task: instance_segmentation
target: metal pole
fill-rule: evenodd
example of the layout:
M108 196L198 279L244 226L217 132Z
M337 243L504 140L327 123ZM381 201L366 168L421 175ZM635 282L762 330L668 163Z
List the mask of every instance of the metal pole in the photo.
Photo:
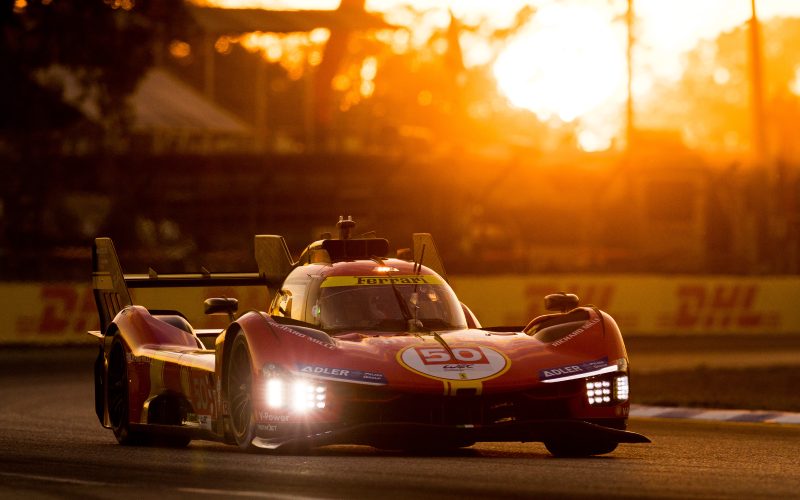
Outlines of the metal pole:
M259 56L256 69L256 78L254 102L256 114L255 119L255 144L256 150L260 153L268 151L269 147L268 126L268 100L269 84L267 72L268 68L268 63L264 57Z
M759 23L756 10L756 0L751 0L752 15L750 21L751 78L752 132L752 146L753 158L756 164L763 167L767 164L766 124L764 106L764 94L762 48Z
M628 0L628 6L626 15L627 33L627 94L626 117L626 146L628 150L631 150L633 144L634 126L634 112L633 91L632 87L633 79L633 48L635 40L634 33L634 0Z

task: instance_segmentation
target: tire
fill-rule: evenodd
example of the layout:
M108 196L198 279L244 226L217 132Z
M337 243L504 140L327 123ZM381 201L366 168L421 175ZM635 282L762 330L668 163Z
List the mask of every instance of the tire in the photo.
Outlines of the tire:
M117 338L113 343L109 355L107 381L107 400L109 419L112 430L119 444L135 446L148 444L147 434L138 431L134 431L130 429L129 406L128 379L126 355L126 351L122 341Z
M582 441L560 440L544 441L546 449L555 457L585 457L610 453L617 449L618 443L605 441Z
M255 436L255 421L252 401L253 393L253 381L252 362L245 334L239 331L231 343L231 351L227 358L226 381L226 395L229 414L230 429L236 445L245 450L251 451L256 448L251 444Z

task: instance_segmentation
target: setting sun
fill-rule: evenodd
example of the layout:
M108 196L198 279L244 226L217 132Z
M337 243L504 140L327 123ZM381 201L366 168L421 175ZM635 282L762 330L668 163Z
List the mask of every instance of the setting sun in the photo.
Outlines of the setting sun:
M589 6L556 4L540 11L533 22L509 44L499 57L493 69L500 88L514 105L534 111L541 119L546 120L556 117L565 122L569 122L589 112L615 96L624 85L625 77L624 41L600 12Z
M625 126L628 70L625 13L629 3L625 0L507 0L490 4L477 0L365 0L366 10L384 15L389 23L405 28L396 32L397 36L380 32L375 37L386 44L404 40L398 53L426 45L448 47L443 39L434 40L434 34L446 32L453 16L460 28L458 38L463 65L469 68L484 66L493 74L499 93L513 106L530 111L552 129L573 134L578 146L585 151L613 149ZM654 90L677 84L687 69L687 54L698 46L746 23L752 14L750 1L708 0L699 3L692 0L636 0L634 11L634 44L632 48L632 89L636 123L644 127L672 127L689 139L692 135L679 120L667 123L647 114L645 110L655 97ZM339 0L196 0L197 3L229 7L258 7L270 9L336 9ZM283 48L280 63L298 78L324 47L324 42ZM758 0L756 4L762 23L779 16L800 16L800 3L795 0ZM722 86L732 77L722 68L713 74L713 81ZM515 24L516 15L524 8L532 9L533 15L525 23ZM372 94L371 81L352 91L366 98ZM800 95L800 77L795 77L788 90ZM243 37L242 42L252 50L264 49L261 45ZM296 56L289 62L288 53L308 51L308 58ZM502 39L492 38L492 29L505 33ZM284 40L297 34L272 36L270 40ZM381 74L383 61L379 60L374 71Z
M626 69L624 35L609 19L609 13L587 5L552 4L539 10L534 19L508 46L499 56L493 68L500 89L515 106L531 110L541 119L547 121L557 118L563 122L571 122L624 95Z

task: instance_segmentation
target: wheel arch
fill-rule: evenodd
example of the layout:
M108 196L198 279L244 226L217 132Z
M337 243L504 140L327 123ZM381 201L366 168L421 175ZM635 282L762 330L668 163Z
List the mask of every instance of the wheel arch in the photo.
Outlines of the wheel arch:
M98 352L94 364L94 401L96 414L101 424L106 428L110 428L108 409L107 379L108 377L108 359L113 341L118 335L120 330L117 324L112 322L108 325L104 334L103 341L98 347Z

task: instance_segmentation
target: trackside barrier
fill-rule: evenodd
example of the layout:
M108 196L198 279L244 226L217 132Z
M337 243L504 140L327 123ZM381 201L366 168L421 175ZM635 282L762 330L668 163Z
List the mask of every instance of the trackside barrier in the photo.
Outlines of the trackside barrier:
M521 276L457 277L452 279L453 288L485 326L526 323L529 319L544 313L543 298L546 294L562 291L578 294L582 304L592 304L612 314L625 335L725 334L800 334L800 277L747 278L739 277L708 276L600 275L595 276L567 275L541 275L534 278Z
M541 275L532 277L510 276L451 276L452 286L485 326L525 324L532 317L544 313L543 298L546 294L561 291L578 294L582 304L593 304L614 316L625 335L724 334L800 334L800 277L749 278L710 276L595 275ZM90 285L71 283L0 283L0 344L56 344L93 342L86 330L98 329L98 321ZM214 296L236 297L240 302L240 311L267 308L267 292L261 287L248 287L237 290L217 287L180 289L133 289L135 302L154 308L170 307L182 311L196 328L223 327L227 318L219 316L203 316L202 305L204 298Z
M90 284L60 283L33 284L29 283L0 283L0 344L67 344L90 343L97 340L87 334L87 330L99 330L99 321ZM201 288L167 289L141 289L131 290L133 302L150 308L179 310L195 328L209 328L224 327L227 323L227 316L205 316L203 310L203 301L209 297L231 297L239 299L239 312L255 309L263 310L267 308L267 293L264 287L244 287L238 290L226 287L205 287Z

